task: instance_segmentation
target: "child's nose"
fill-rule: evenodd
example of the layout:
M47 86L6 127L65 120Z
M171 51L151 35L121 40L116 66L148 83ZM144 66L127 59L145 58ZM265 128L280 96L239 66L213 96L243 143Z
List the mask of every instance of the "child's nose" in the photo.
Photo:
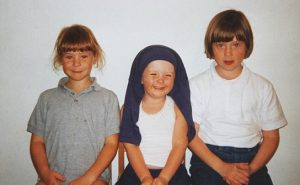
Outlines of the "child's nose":
M164 80L163 76L159 76L157 80L159 83L163 83L164 81Z
M80 66L81 62L79 57L75 57L73 61L73 66Z
M226 46L225 49L225 53L223 53L227 56L233 55L232 54L232 48L230 46Z

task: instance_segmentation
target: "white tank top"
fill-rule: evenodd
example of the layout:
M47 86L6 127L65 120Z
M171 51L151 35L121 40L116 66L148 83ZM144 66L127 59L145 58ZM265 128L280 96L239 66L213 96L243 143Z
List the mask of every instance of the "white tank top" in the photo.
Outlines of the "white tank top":
M152 114L148 114L143 111L141 104L140 103L140 108L139 119L137 123L142 137L142 139L139 147L143 155L146 165L154 167L163 168L165 165L170 152L172 148L172 138L175 121L174 102L171 97L167 97L165 103L162 109L158 113Z

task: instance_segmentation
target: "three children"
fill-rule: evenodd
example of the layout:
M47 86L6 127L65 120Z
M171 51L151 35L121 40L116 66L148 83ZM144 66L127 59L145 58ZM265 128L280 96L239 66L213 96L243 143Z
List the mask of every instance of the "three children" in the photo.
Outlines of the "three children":
M120 141L124 143L129 163L116 185L133 185L137 184L148 185L186 185L191 184L198 185L205 184L213 185L272 184L266 165L271 159L279 144L279 129L288 124L286 120L274 88L269 81L247 68L243 61L251 55L253 48L253 34L248 20L242 12L234 10L227 10L217 14L209 23L205 38L205 52L208 58L215 60L209 69L191 79L189 85L186 72L180 57L173 49L160 45L149 46L140 51L133 61L122 111ZM81 25L73 25L62 30L57 39L55 49L54 68L62 67L67 77L61 79L57 88L49 89L41 94L29 121L27 130L32 133L30 148L32 160L39 177L38 185L59 184L88 184L92 185L108 184L109 172L107 168L115 156L118 144L119 120L119 107L117 97L113 92L102 87L90 75L93 65L103 66L103 52L90 29ZM193 153L190 168L191 180L185 167L184 158L187 145ZM197 131L195 138L194 121Z

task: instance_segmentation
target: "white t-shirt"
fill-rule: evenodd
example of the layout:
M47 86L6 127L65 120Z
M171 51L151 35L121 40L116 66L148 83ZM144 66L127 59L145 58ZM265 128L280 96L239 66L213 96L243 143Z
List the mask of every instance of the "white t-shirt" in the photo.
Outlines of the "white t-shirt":
M146 164L151 166L160 167L164 167L166 163L168 157L172 148L172 139L175 122L174 102L171 97L167 97L165 103L162 109L157 113L153 114L149 114L145 113L140 105L139 119L137 123L142 137L142 139L139 147L143 155Z
M194 121L200 124L199 135L205 143L221 146L229 146L247 148L253 147L261 141L262 137L261 130L272 130L280 128L288 124L275 91L271 83L264 78L252 72L243 63L243 70L238 78L231 80L225 80L218 75L215 69L216 63L213 63L209 69L202 73L194 77L190 80L191 98L193 113L193 117Z

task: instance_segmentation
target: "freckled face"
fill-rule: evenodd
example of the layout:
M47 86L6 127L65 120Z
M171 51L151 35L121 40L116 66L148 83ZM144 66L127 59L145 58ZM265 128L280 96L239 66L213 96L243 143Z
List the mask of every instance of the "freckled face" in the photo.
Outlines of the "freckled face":
M166 95L172 90L174 83L175 75L174 66L170 62L163 60L155 60L148 64L143 73L142 78L142 85L143 83L145 93L145 97L154 98L165 98Z
M240 74L242 70L242 66L241 64L245 57L246 51L246 46L244 42L242 41L238 41L235 36L232 41L226 42L217 42L213 43L213 50L214 58L217 64L216 69L219 74L219 75L224 76L227 78L234 78Z
M63 54L62 60L62 64L64 73L68 76L70 81L80 81L89 80L92 67L95 63L94 55L91 51L87 51L79 52L75 51L77 52L67 52Z

